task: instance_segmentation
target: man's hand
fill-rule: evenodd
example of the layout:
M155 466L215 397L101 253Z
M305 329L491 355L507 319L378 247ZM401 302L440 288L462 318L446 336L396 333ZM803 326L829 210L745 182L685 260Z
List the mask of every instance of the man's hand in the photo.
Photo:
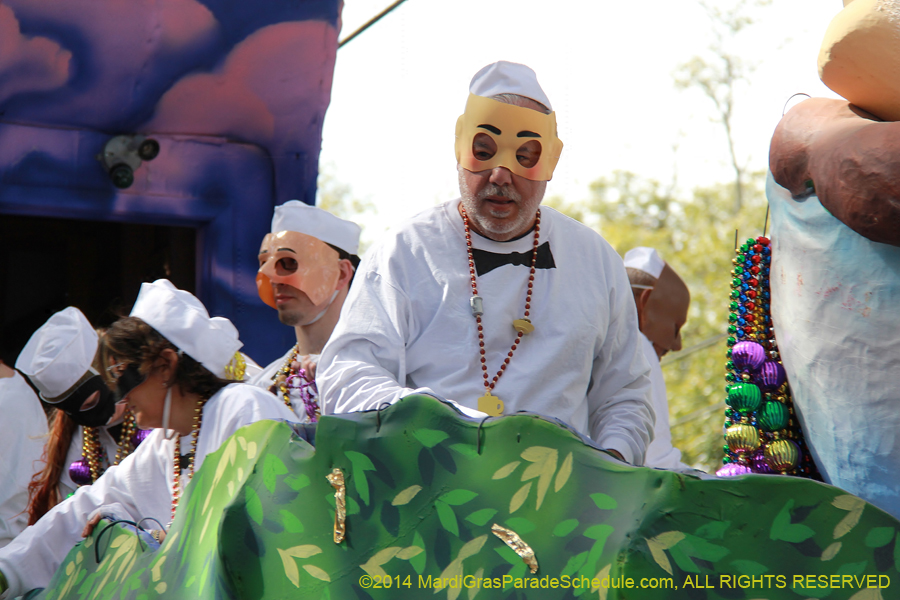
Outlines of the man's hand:
M93 530L102 518L100 514L97 514L90 519L87 523L82 532L82 537L85 538L91 535Z
M296 372L303 368L306 373L306 380L312 383L315 379L316 372L319 355L306 355L297 358L291 365L291 369Z

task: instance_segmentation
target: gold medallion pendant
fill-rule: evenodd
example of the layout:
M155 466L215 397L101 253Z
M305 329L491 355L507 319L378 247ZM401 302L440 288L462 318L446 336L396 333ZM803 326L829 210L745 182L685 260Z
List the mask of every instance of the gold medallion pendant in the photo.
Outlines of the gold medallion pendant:
M535 330L534 326L528 318L514 320L512 324L516 331L521 334L527 334L531 333Z
M478 399L478 410L491 416L502 416L503 414L504 404L502 400L491 394L490 390L486 390L486 394Z

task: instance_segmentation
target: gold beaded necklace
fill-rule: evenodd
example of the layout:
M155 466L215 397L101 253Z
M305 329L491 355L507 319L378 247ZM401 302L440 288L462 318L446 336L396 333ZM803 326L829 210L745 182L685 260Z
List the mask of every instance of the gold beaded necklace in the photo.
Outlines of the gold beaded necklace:
M103 471L101 467L104 450L99 437L99 427L83 427L82 458L89 468L91 479L93 483L101 476ZM111 466L117 465L135 450L132 440L136 428L133 414L128 411L125 415L114 461Z
M490 381L486 363L484 336L482 320L483 312L483 300L478 294L476 272L472 248L472 242L469 222L465 208L460 205L461 212L464 224L472 291L470 302L471 309L476 321L478 334L480 359L486 393L478 399L478 410L492 416L499 416L503 414L503 401L492 393L499 379L505 371L523 336L534 331L534 327L529 319L539 242L540 220L540 209L536 215L532 256L525 303L524 317L513 321L512 325L517 332L517 336L513 342L511 348L495 376Z
M181 485L181 478L182 472L180 446L180 435L175 437L174 450L174 467L172 500L171 517L173 521L183 488ZM208 398L201 398L195 408L195 412L193 418L191 448L188 458L188 483L193 476L197 444L202 422L202 410Z
M299 353L299 344L295 344L288 358L284 364L275 374L273 378L273 384L269 391L273 393L280 392L282 400L289 409L294 410L289 395L288 379L292 373L292 366Z

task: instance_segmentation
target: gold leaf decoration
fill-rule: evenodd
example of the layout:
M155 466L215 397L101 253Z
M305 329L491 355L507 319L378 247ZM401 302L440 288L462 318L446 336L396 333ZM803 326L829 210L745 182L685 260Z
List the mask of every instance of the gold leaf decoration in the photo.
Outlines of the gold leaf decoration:
M299 588L299 572L296 563L291 555L284 550L278 549L280 555L284 566L285 574L289 581Z
M410 546L401 550L397 554L397 558L400 558L402 560L408 560L416 556L425 550L420 547L416 546Z
M673 574L672 568L669 560L665 553L662 545L652 539L647 539L647 545L654 559L661 568L671 575Z
M392 502L392 506L401 506L407 504L421 491L422 487L418 485L414 485L405 489L396 495Z
M558 463L558 451L553 448L534 446L525 450L521 455L525 460L533 463L524 471L521 479L523 482L538 477L537 500L536 508L540 509L542 502L549 487Z
M517 468L521 461L513 461L502 467L495 472L492 477L493 480L497 480L502 479L508 476Z
M838 524L835 528L833 535L834 539L839 539L851 531L858 523L862 514L862 508L855 509L848 513Z
M515 493L510 502L510 514L515 512L524 504L532 485L531 481L523 486Z
M334 543L338 544L342 542L346 534L346 492L343 472L336 466L326 478L335 490L334 494L336 507L333 538Z
M374 578L383 578L387 577L387 573L382 569L382 565L394 558L402 548L397 546L382 549L374 555L365 563L360 566L367 574Z
M567 482L572 472L573 458L573 453L569 452L567 456L564 460L556 476L554 491L558 493Z
M608 576L611 569L611 564L608 564L600 570L595 576L592 581L599 583ZM599 600L606 600L608 593L608 588L602 585L598 587L591 587L591 593L599 590Z
M309 574L317 579L327 582L331 582L330 576L322 569L316 566L312 565L304 565L303 567Z
M677 531L670 531L658 535L653 539L665 549L668 549L674 546L685 538L685 534Z
M646 540L652 556L659 566L671 575L673 574L671 564L664 551L673 547L685 538L685 534L677 531L669 531L658 535L651 539Z
M821 556L821 561L830 561L837 555L840 550L842 546L842 542L834 542L826 548L823 552Z
M481 585L474 585L468 588L468 600L472 600L477 594L480 589ZM484 569L483 567L478 569L474 575L475 581L480 581L483 579Z
M535 574L538 570L539 566L533 549L514 531L503 527L497 524L492 524L492 532L516 553L525 563L529 567L530 573Z
M848 533L857 525L865 507L865 501L853 495L845 495L834 498L832 503L836 508L850 512L838 523L835 528L833 536L835 540L842 537Z
M460 550L458 555L447 567L440 576L442 579L447 578L461 577L463 572L462 567L462 561L478 553L481 549L487 539L487 535L485 534L466 543ZM461 592L462 586L448 588L448 600L456 600Z

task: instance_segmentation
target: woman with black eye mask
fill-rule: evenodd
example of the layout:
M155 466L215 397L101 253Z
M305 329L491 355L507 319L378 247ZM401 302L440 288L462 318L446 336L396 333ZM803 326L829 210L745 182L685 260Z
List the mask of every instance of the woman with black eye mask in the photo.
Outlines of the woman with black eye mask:
M43 457L44 468L34 475L29 486L28 525L33 524L50 509L83 485L90 485L110 466L117 464L132 452L147 434L135 426L133 416L122 407L116 407L114 395L107 383L107 371L102 364L99 337L78 308L70 307L55 315L33 335L16 364L39 390L41 403L52 410L51 426ZM68 343L67 351L53 362L46 356L39 356L41 349L54 348L54 338L57 344ZM68 384L71 380L76 380L61 393L56 394L62 385Z
M227 319L209 316L204 306L192 294L174 287L167 279L144 284L130 315L113 323L104 336L110 360L109 374L115 381L119 403L127 405L140 428L154 429L141 446L118 465L111 467L91 485L79 488L73 496L59 503L0 551L0 598L16 597L36 588L45 587L73 545L92 531L102 517L159 524L151 533L161 542L175 514L180 500L194 473L211 453L240 428L263 419L294 421L297 416L273 395L257 387L227 380L227 367L241 345L236 328ZM82 396L81 408L98 389ZM71 356L71 348L57 348L55 352ZM47 390L41 390L45 398L59 399ZM52 380L57 372L50 370L47 377Z

